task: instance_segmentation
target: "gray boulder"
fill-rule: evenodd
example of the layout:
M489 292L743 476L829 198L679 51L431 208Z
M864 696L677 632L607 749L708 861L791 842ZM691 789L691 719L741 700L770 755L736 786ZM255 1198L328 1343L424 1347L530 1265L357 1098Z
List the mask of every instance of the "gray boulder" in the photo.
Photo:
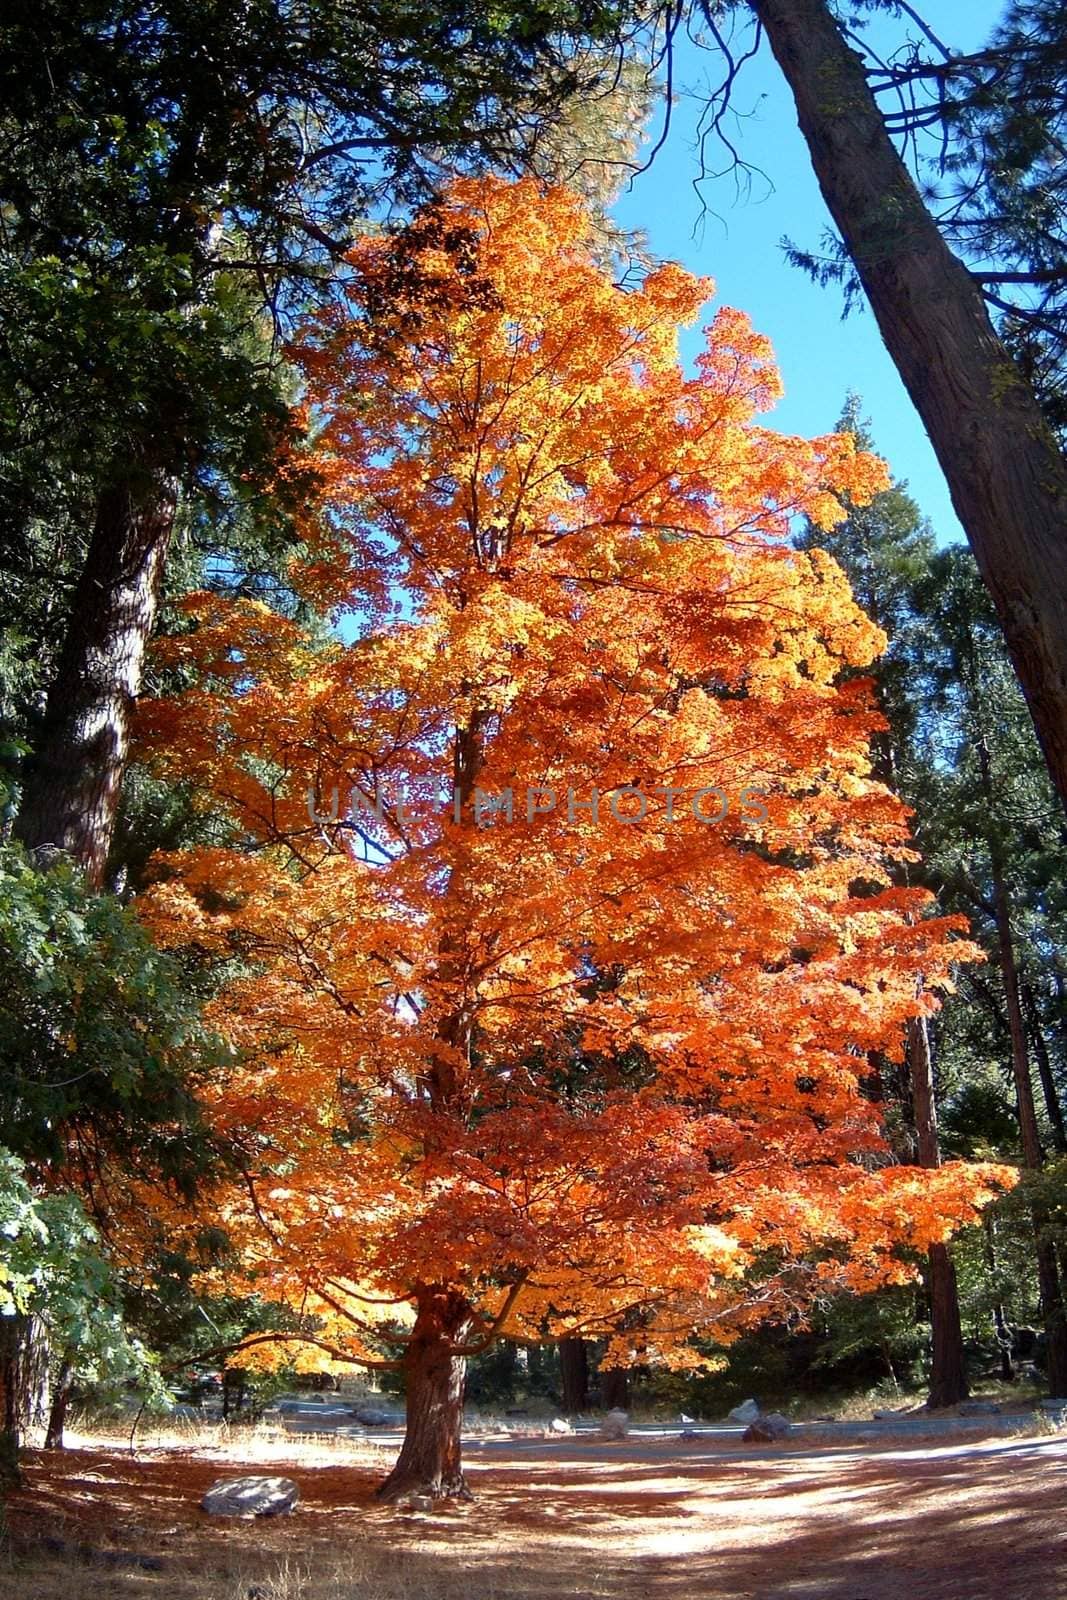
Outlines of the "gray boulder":
M399 1425L404 1419L397 1413L388 1411L380 1407L370 1406L360 1406L355 1410L354 1414L357 1421L367 1426L388 1426Z
M728 1420L744 1425L756 1423L760 1416L760 1409L757 1402L750 1398L743 1402L728 1413Z
M771 1413L760 1417L746 1428L742 1436L742 1442L759 1443L770 1443L777 1442L790 1434L792 1425L781 1413Z
M272 1516L291 1512L299 1500L299 1487L293 1480L283 1477L252 1475L244 1477L218 1480L209 1487L201 1502L201 1509L210 1515L240 1517Z

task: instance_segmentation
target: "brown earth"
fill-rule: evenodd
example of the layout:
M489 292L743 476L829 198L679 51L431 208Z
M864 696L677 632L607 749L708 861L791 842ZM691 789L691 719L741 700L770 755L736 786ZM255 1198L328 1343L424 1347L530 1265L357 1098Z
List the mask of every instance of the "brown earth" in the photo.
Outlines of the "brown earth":
M816 1449L789 1445L753 1456L741 1445L709 1451L691 1440L604 1444L592 1458L567 1460L567 1441L537 1456L504 1443L468 1466L476 1501L423 1515L381 1507L372 1498L386 1459L368 1446L235 1437L227 1443L155 1444L135 1450L83 1438L69 1451L29 1457L25 1487L7 1503L8 1536L0 1561L0 1593L21 1600L437 1600L549 1600L568 1595L598 1600L1067 1600L1065 1508L1067 1439L1040 1437ZM302 1502L289 1518L256 1522L209 1519L199 1509L199 1497L216 1477L242 1471L280 1472L298 1479Z

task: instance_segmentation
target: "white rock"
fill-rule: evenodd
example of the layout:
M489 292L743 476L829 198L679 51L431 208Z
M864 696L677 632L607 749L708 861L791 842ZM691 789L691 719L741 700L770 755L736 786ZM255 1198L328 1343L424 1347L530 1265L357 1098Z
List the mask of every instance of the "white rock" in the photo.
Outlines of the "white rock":
M574 1427L568 1420L561 1418L555 1418L550 1425L550 1429L554 1434L563 1435L570 1435L574 1433Z
M219 1479L209 1487L201 1502L201 1508L210 1515L244 1517L276 1515L291 1512L299 1499L299 1487L292 1479L259 1475L230 1479Z
M750 1397L728 1413L728 1420L744 1425L749 1425L757 1421L760 1416L760 1409L756 1401Z

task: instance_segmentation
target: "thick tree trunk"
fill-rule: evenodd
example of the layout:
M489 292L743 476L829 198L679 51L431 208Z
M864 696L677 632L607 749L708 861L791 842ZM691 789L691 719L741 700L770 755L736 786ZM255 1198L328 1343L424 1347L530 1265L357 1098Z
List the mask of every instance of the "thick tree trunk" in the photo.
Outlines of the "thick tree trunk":
M12 1457L22 1446L40 1447L44 1441L50 1414L50 1364L47 1331L38 1317L24 1315L0 1318L0 1419L5 1441L5 1456Z
M935 1244L929 1249L926 1273L932 1332L932 1363L927 1404L929 1408L952 1406L969 1397L969 1390L966 1373L956 1273L949 1251L944 1244ZM919 1164L926 1169L940 1166L940 1157L932 1065L927 1018L920 1016L908 1020L907 1047Z
M131 711L141 687L144 653L153 625L176 504L176 485L162 473L140 472L100 492L87 560L76 590L54 680L49 690L43 723L26 766L15 835L32 850L60 849L81 867L93 888L103 883L127 757Z
M851 50L826 0L751 0L796 102L798 118L823 195L871 303L887 348L929 433L960 518L993 601L1055 785L1067 806L1067 563L1063 558L1067 518L1067 467L1027 383L993 329L982 294L967 269L949 250L891 140L856 53Z
M578 1337L561 1338L558 1346L560 1362L562 1397L562 1407L565 1413L576 1416L589 1408L588 1382L589 1378L588 1355L585 1341Z
M416 1320L404 1359L406 1383L406 1433L397 1463L376 1492L380 1498L391 1501L409 1495L424 1495L433 1498L471 1498L461 1467L461 1435L467 1359L455 1352L466 1343L472 1324L472 1308L462 1296L446 1288L435 1285L419 1293Z

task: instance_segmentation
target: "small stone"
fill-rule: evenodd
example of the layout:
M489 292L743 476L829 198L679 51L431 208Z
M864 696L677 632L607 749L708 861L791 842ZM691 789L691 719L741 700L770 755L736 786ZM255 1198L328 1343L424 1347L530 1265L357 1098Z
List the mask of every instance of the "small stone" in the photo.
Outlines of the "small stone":
M760 1409L756 1401L750 1398L743 1402L728 1413L728 1420L744 1425L755 1423L760 1418Z
M567 1419L559 1418L554 1418L549 1427L553 1433L559 1435L572 1435L575 1431L574 1427Z
M246 1517L279 1515L291 1512L299 1499L299 1487L292 1479L259 1475L230 1479L219 1479L209 1487L201 1502L201 1508L210 1515Z
M409 1502L411 1510L419 1512L432 1512L434 1504L433 1498L428 1495L412 1495Z

